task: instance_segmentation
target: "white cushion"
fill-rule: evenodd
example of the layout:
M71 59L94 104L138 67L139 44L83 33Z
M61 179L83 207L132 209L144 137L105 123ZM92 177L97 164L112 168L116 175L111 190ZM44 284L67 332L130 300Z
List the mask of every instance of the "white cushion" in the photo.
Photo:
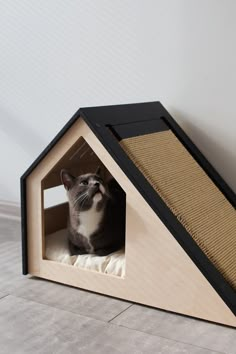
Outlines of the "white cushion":
M68 245L67 236L67 229L62 229L54 233L46 236L46 253L45 255L47 259L72 265L76 267L85 268L91 270L114 275L124 277L125 273L125 254L124 249L118 251L106 256L102 257L88 254L75 256L70 256Z

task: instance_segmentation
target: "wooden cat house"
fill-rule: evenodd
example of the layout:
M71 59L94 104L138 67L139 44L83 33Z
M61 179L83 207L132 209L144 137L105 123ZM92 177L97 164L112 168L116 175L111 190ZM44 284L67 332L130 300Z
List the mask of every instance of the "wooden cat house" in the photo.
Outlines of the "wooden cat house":
M77 112L21 178L23 274L28 274L96 292L166 310L231 326L236 326L236 196L198 149L159 102L146 103L86 108L82 108ZM88 171L95 171L98 164L102 164L105 173L112 175L126 193L126 218L125 271L123 275L119 276L73 266L48 259L45 255L45 245L48 235L66 227L68 210L67 202L48 208L44 208L44 191L61 185L60 170L65 168L75 175Z

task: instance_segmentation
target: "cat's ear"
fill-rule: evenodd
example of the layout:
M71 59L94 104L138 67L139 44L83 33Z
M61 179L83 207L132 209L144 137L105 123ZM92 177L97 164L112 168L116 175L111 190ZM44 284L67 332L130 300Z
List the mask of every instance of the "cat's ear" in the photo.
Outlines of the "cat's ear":
M60 174L62 183L63 183L66 190L72 189L71 188L74 184L76 178L70 174L67 170L63 169Z
M99 176L101 175L101 166L98 166L96 170L95 174Z

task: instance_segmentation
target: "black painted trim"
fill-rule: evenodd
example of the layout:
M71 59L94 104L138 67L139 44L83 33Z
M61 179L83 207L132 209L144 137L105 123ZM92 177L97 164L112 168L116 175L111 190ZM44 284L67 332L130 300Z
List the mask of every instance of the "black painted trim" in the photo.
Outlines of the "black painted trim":
M163 119L153 119L149 120L141 121L123 124L111 125L106 126L112 131L112 132L116 137L120 142L120 140L136 136L158 132L169 130L170 128Z
M26 196L26 186L25 179L21 178L20 182L21 200L21 226L22 236L21 240L22 246L22 272L25 276L28 272L28 260L27 241L27 225L26 218L27 212L26 207L27 209Z
M234 193L212 166L188 137L159 102L149 102L145 103L97 107L82 108L77 112L36 160L21 178L22 224L23 273L27 274L28 270L27 263L27 232L26 201L26 181L27 177L80 116L84 119L94 133L104 146L149 204L187 253L234 314L236 315L236 293L219 272L209 260L175 216L168 208L160 197L154 190L134 164L128 157L120 146L117 140L106 126L114 126L139 122L164 119L168 126L174 133L230 202L235 207L236 201L236 197Z

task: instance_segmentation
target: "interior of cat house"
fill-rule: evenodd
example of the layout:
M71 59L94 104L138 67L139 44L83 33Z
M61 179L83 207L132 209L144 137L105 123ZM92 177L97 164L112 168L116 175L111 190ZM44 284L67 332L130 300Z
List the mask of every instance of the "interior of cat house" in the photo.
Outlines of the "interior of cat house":
M61 173L62 170L66 171L70 176L76 177L91 174L95 174L99 170L100 182L104 185L107 190L109 200L114 204L114 200L119 194L119 203L118 208L115 215L110 216L114 218L119 216L122 226L120 238L125 239L125 193L83 137L80 137L77 142L73 145L56 165L52 169L48 175L42 180L43 198L43 258L48 260L103 273L123 277L125 276L125 246L122 242L119 248L114 251L104 255L97 255L96 251L89 253L79 254L82 252L72 253L69 246L68 232L68 227L70 215L67 191L62 182ZM72 213L75 218L79 218L79 210L76 211L72 210ZM112 239L115 230L109 229L110 235L105 236ZM80 200L82 205L85 199L82 194L82 201L77 195L77 205ZM71 207L75 208L74 199L71 203ZM90 224L94 220L88 220ZM105 208L104 213L108 212ZM111 191L111 185L114 187ZM104 219L106 215L103 215Z

